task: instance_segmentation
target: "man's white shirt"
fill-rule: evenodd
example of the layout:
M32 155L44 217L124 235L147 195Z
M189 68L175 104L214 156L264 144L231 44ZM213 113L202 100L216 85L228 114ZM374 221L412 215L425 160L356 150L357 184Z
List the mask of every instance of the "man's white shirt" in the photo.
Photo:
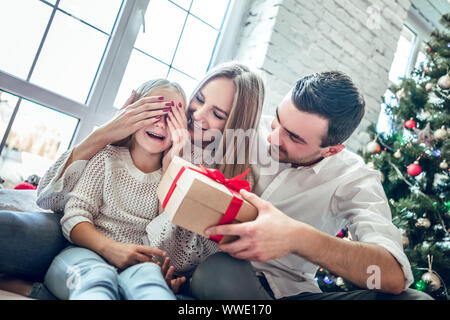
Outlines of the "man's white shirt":
M367 167L361 157L345 149L336 155L329 157L310 167L302 167L294 168L289 164L278 163L276 173L273 162L270 170L266 170L257 165L252 165L256 181L253 192L292 218L310 225L322 231L334 236L347 225L354 241L373 243L385 248L392 254L401 266L405 277L405 289L409 287L414 280L409 262L403 250L400 230L393 225L390 209L380 179L380 172ZM314 278L319 266L295 254L290 254L281 258L262 262L251 262L257 273L263 272L274 294L277 299L298 294L302 292L321 292ZM265 141L265 136L259 135L259 149L264 143L268 151L268 145ZM373 271L371 268L368 272L368 278Z

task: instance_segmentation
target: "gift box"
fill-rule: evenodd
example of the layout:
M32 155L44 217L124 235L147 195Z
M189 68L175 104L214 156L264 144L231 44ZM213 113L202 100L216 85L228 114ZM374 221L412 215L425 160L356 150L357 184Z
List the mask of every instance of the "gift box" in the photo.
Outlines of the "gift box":
M242 179L246 173L230 179L225 179L220 171L203 167L198 167L179 157L175 157L168 167L161 180L157 190L157 194L162 206L172 223L208 238L204 233L207 228L213 226L221 224L237 223L254 220L257 215L257 209L241 197L239 190L243 188L249 190L248 182ZM231 236L214 235L208 239L221 243L228 243L236 238Z

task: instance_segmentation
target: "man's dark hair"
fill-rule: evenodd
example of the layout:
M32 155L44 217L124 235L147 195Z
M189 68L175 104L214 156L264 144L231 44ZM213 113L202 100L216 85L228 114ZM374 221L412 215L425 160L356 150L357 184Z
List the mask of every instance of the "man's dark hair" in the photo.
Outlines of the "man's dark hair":
M321 147L326 147L342 143L350 137L361 121L364 115L365 109L365 103L364 99L352 81L350 77L339 71L332 71L330 72L322 72L313 74L300 79L295 85L292 92L292 100L295 106L301 111L316 114L328 120L328 132L326 136L322 138L322 143Z

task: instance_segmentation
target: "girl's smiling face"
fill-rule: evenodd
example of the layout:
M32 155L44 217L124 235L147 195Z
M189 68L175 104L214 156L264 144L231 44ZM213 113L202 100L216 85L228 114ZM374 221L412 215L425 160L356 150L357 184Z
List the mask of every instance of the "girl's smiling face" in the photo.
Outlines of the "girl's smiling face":
M169 128L167 127L166 116L162 116L159 120L151 125L136 132L134 136L134 148L139 148L148 153L161 153L168 149L172 144L172 140ZM166 101L173 101L176 106L179 101L183 103L184 99L179 93L174 90L168 89L157 89L152 91L149 95L156 96L163 96Z

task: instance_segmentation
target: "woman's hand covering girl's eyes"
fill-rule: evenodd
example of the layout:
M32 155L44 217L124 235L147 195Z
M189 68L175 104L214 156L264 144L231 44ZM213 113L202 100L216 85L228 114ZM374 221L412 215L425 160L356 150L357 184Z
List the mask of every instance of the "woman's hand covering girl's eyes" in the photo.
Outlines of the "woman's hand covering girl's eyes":
M163 172L165 170L175 156L181 156L184 147L190 140L190 135L188 131L188 122L185 109L181 103L177 103L175 106L171 107L171 111L168 113L167 120L167 124L169 128L171 134L172 140L172 147L165 154L163 160Z
M107 143L113 143L121 140L133 134L137 131L158 121L160 116L164 115L169 113L170 109L167 105L168 102L163 100L161 96L151 96L142 98L135 102L133 102L135 98L135 94L134 92L127 101L125 105L121 108L113 119L98 129L101 136L104 140L108 140Z

